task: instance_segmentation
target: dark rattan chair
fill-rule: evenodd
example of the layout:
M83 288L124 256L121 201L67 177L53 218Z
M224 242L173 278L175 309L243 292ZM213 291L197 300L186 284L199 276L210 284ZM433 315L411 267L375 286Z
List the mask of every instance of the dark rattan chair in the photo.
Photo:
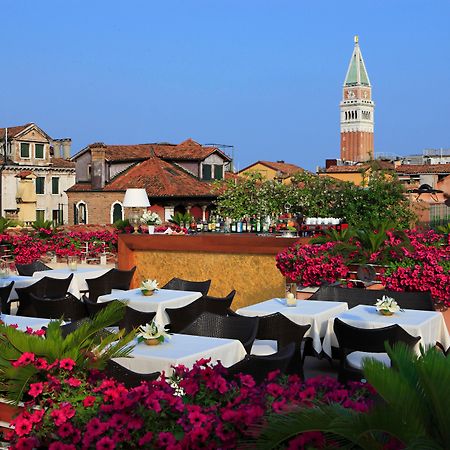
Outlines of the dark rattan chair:
M38 297L33 294L30 294L36 313L36 317L52 319L57 319L62 318L65 320L76 320L87 317L87 311L83 302L72 296L57 298L46 298Z
M162 289L180 290L185 291L190 291L201 292L205 296L207 295L211 284L211 280L201 281L202 282L192 281L186 280L174 277L167 284L162 287Z
M105 375L109 377L113 378L119 382L123 383L127 388L132 388L138 386L143 382L148 382L156 380L160 376L160 372L145 374L134 372L126 368L114 361L108 359L105 369Z
M1 287L0 288L0 294L1 304L0 313L7 314L9 315L11 312L11 305L9 301L9 298L14 284L13 280L11 283L5 286Z
M204 309L205 303L201 297L193 302L183 307L177 308L166 308L165 311L168 314L170 323L168 329L173 333L178 333L185 328L201 315L206 310Z
M157 312L144 312L136 310L126 305L125 311L124 318L120 321L119 326L120 329L125 329L127 333L131 332L134 329L140 326L140 325L144 325L148 323L151 323L155 316Z
M395 299L401 308L408 309L434 311L432 298L430 292L398 292L385 290L353 289L327 286L321 288L309 298L312 300L333 301L346 302L351 309L359 304L374 305L377 299L381 299L384 294Z
M267 376L271 372L279 369L281 373L285 373L290 363L294 356L296 351L294 343L290 343L276 353L264 356L248 355L241 361L228 368L228 375L233 376L239 373L251 375L257 383L261 383Z
M91 322L91 318L85 317L80 319L79 319L63 325L59 328L61 328L62 337L64 338L75 331L79 328L84 324L88 322ZM96 333L97 336L100 336L100 338L104 337L108 337L111 333L108 330L104 329Z
M361 361L365 353L367 353L366 357L373 357L387 364L391 364L389 358L385 352L385 342L388 342L391 346L398 342L402 342L412 348L422 337L414 337L407 333L403 328L396 324L387 327L371 329L365 329L352 326L336 318L334 321L334 330L339 344L340 364L338 378L340 382L344 383L350 380L360 381L363 376L361 368Z
M248 354L249 354L257 334L259 319L258 317L247 317L243 316L239 317L223 316L206 312L204 312L188 326L181 331L182 334L205 336L221 338L237 339L241 341Z
M70 274L68 278L61 278L43 277L46 281L44 295L40 297L51 298L60 298L65 296L68 294L68 290L74 275Z
M108 272L111 279L111 283L112 289L130 290L131 281L133 277L136 270L136 266L129 270L121 270L113 268L112 270Z
M227 315L229 309L235 296L236 292L237 291L233 290L225 297L216 297L205 295L201 298L204 303L204 309L205 311L221 315Z
M275 313L273 314L259 317L259 324L256 339L263 340L273 340L277 341L277 351L291 343L295 343L295 353L288 370L289 373L295 373L304 378L303 370L302 343L304 336L311 326L310 324L306 325L298 325L285 316L280 313ZM254 348L256 351L257 341L255 341Z
M42 261L38 260L35 261L29 264L16 264L16 269L19 275L24 276L33 276L34 272L50 270L52 270L50 266L45 265Z
M106 295L111 293L112 289L112 280L110 274L113 269L100 276L96 278L86 279L86 282L88 286L89 298L90 302L97 302L98 297L102 295Z
M21 288L16 288L16 292L18 297L18 305L17 316L35 316L36 314L30 295L33 294L38 297L45 297L45 290L47 283L47 278L43 277L35 283L29 286Z

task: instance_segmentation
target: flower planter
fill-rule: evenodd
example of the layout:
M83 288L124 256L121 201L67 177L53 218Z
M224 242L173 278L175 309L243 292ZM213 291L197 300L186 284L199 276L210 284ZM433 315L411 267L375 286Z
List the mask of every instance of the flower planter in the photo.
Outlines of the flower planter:
M9 425L11 421L23 408L20 406L15 406L1 399L0 400L0 438L2 432L7 430Z

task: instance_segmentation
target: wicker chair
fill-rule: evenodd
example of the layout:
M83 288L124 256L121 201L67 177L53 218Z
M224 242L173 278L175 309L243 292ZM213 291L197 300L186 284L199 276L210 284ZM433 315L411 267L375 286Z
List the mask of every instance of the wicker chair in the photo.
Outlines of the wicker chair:
M302 343L304 336L311 327L311 325L300 325L295 323L285 316L280 313L276 313L265 316L260 316L258 329L256 337L257 340L275 340L277 345L275 351L285 347L291 343L295 343L295 352L291 362L288 368L288 372L298 374L302 379L304 378L303 367ZM256 340L252 349L252 354L262 356L258 351L258 342Z
M128 333L141 325L144 325L151 322L154 318L157 312L144 312L136 310L128 306L126 306L124 317L119 324L119 329L124 329Z
M258 317L230 317L204 312L188 326L181 331L182 334L205 336L211 337L235 339L240 340L248 354L249 354L257 334L259 319Z
M106 376L113 378L119 382L123 383L127 388L132 388L138 386L143 382L148 382L156 380L160 376L160 372L145 374L134 372L122 366L116 362L112 360L108 360L104 372Z
M374 305L377 299L381 299L384 294L395 299L401 308L419 310L434 311L432 298L430 292L399 292L384 290L356 289L352 289L337 287L326 286L321 288L309 298L311 300L334 301L346 302L350 308L354 307L360 304L370 305Z
M207 295L211 284L211 280L208 280L199 282L186 280L174 277L167 284L162 287L162 289L166 289L188 291L201 292L203 296Z
M133 277L136 270L136 265L132 269L128 270L121 270L113 268L109 273L111 279L111 283L112 289L129 290L131 283Z
M388 342L391 346L398 342L402 342L408 346L413 347L422 337L413 337L397 324L382 328L368 329L358 328L350 325L337 318L334 321L334 330L339 344L340 364L338 379L342 384L350 380L359 381L362 379L363 375L361 362L364 357L369 357L374 358L386 364L390 364L389 358L385 351L385 342Z
M183 307L177 308L166 308L165 311L168 315L170 324L167 328L173 333L179 333L184 329L202 314L206 310L204 309L205 303L201 297L193 302Z
M0 294L1 304L0 313L7 314L9 315L11 312L11 305L9 301L9 298L14 284L13 280L11 283L5 286L1 287L0 288Z
M86 282L88 286L89 298L90 302L97 302L98 297L102 295L106 295L111 293L112 289L112 280L110 274L113 269L100 276L96 278L86 279ZM88 297L83 296L84 299Z
M35 261L29 264L16 264L16 269L19 275L24 276L33 276L34 272L41 271L52 270L50 266L45 265L42 261L38 260Z
M221 315L227 315L229 309L235 296L236 292L237 291L233 290L225 297L216 297L205 295L201 298L204 303L204 309L205 311Z
M22 288L16 288L16 292L18 297L18 301L19 303L17 313L18 316L36 316L36 312L30 296L32 294L39 297L44 297L46 289L47 282L47 278L43 277L35 283L29 286Z
M64 318L66 320L76 320L87 317L87 311L83 302L72 296L57 298L47 298L39 297L31 293L30 296L36 312L36 317L54 319Z
M242 360L228 368L228 375L231 377L239 373L251 375L257 383L262 383L269 373L276 370L280 370L281 373L285 373L296 352L295 344L292 342L274 354L264 356L248 355Z
M84 324L88 322L91 322L91 318L85 317L80 319L79 319L63 325L60 327L62 336L64 338L75 331L79 328ZM108 331L109 330L104 329L97 332L96 335L100 337L100 338L107 337L112 334Z

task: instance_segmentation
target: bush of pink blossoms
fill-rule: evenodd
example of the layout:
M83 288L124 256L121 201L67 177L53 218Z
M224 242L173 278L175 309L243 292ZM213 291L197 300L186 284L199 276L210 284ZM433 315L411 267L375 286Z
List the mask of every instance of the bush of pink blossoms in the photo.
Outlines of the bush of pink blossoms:
M263 384L257 385L251 376L240 374L230 381L226 377L226 370L219 364L211 366L208 359L199 361L190 370L182 366L176 366L174 376L170 379L163 378L129 389L112 379L102 378L101 373L81 374L72 360L56 361L50 364L27 355L16 362L21 365L38 364L45 381L30 384L27 401L23 410L13 421L14 430L6 432L4 438L10 443L13 450L29 450L40 447L56 450L94 449L99 450L149 448L176 450L183 449L235 449L242 439L255 438L248 429L252 426L263 423L271 415L285 412L299 406L309 407L325 403L338 403L358 411L366 412L370 405L369 397L372 393L369 386L354 383L345 388L333 379L317 377L303 383L297 376L279 377L274 371ZM314 432L295 437L296 445L288 448L325 448L329 443L323 433ZM302 447L296 444L302 440Z

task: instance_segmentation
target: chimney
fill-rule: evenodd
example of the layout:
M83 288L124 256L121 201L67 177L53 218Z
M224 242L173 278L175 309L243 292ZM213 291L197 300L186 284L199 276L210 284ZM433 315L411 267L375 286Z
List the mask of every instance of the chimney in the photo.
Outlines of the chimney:
M99 142L90 145L91 159L91 179L92 189L97 190L101 190L105 185L105 154L106 146L103 142Z
M62 151L61 144L61 140L59 139L54 139L52 144L53 148L53 157L56 158L60 158L62 157L61 153Z
M325 164L326 169L331 168L329 167L333 166L337 165L337 159L326 159Z
M63 138L65 139L61 139L62 143L62 148L61 157L68 160L69 158L70 160L71 146L71 138Z

